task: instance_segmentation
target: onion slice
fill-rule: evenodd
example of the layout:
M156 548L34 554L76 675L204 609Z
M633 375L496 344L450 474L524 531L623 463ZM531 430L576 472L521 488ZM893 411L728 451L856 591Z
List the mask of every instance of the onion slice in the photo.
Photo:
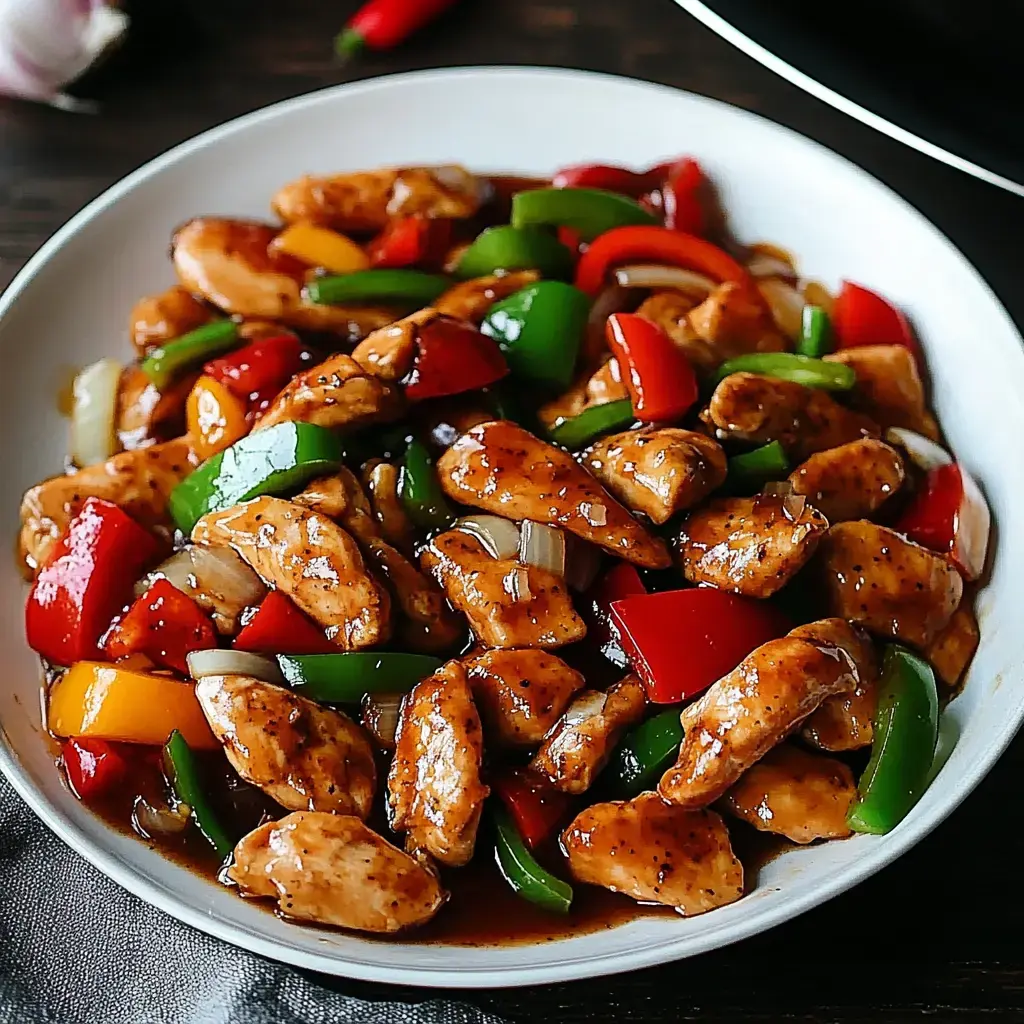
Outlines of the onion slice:
M116 360L104 358L83 369L74 379L70 454L79 467L90 466L105 461L118 451L115 429L118 394L123 366Z
M519 561L545 569L563 578L566 573L566 545L564 533L558 528L525 519L520 526Z
M190 674L193 678L198 680L208 676L223 675L242 675L277 685L285 685L285 680L276 661L271 658L243 651L216 649L189 652L187 662Z
M905 428L892 427L885 431L884 439L887 443L898 449L923 471L928 472L941 466L950 464L953 460L951 454L941 446L927 437Z
M472 515L460 518L454 523L453 528L469 534L478 539L491 556L497 559L515 558L520 546L520 530L514 522L494 515Z
M132 815L137 828L147 839L157 835L167 835L180 834L188 825L192 809L186 804L179 803L174 807L152 804L142 796L138 796L135 801Z
M603 554L598 547L572 534L565 534L567 550L566 557L566 581L570 588L578 593L584 593L590 589L601 570L603 563Z
M779 257L760 251L756 251L746 265L747 272L755 278L780 277L790 280L794 280L798 276L792 264Z
M792 341L799 339L802 332L802 316L805 303L803 295L788 282L776 277L757 279L757 287L770 309L776 326Z
M717 283L709 277L684 268L667 265L644 265L619 266L614 272L617 283L624 288L668 288L703 295L710 293L717 287Z
M367 693L363 698L361 710L361 723L372 735L380 748L384 750L393 750L395 746L395 739L402 701L405 693L380 692L378 693Z

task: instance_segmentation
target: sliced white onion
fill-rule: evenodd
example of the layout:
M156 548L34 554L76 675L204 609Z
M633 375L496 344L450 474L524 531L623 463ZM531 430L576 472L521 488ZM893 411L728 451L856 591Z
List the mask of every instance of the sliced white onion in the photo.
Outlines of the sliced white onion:
M519 561L545 569L561 577L566 575L566 545L564 533L558 528L524 519L520 528Z
M362 725L368 730L382 750L393 750L395 746L395 739L401 705L404 697L403 693L382 692L365 694L362 702L361 717Z
M136 826L147 838L156 835L165 835L180 834L188 826L191 810L187 804L179 803L173 808L161 805L154 805L148 802L145 797L139 796L134 803L133 816Z
M766 482L763 487L761 493L770 496L786 496L792 494L793 490L793 484L788 480L770 481Z
M668 288L705 295L716 289L717 284L713 279L687 269L668 265L644 265L623 266L615 270L616 281L622 288Z
M474 515L459 518L454 524L453 528L469 534L478 539L491 556L497 559L507 559L516 557L520 546L520 530L514 522L497 516L489 515Z
M776 325L791 341L795 341L801 336L803 308L805 303L802 294L788 282L776 277L758 279L756 283L758 288L769 307Z
M963 467L959 466L963 490L963 496L956 520L956 529L953 552L954 559L968 581L978 580L984 570L991 528L991 515L987 502L977 484Z
M796 271L791 263L781 258L762 251L756 251L746 265L748 271L754 278L773 277L781 277L791 280L796 278Z
M629 309L634 300L629 290L615 283L608 285L597 297L591 307L588 317L583 353L584 357L596 358L597 354L607 351L607 346L605 333L607 320L610 315Z
M116 360L104 358L81 370L74 380L71 434L71 455L78 467L90 466L105 461L118 451L115 428L119 387L123 366Z
M566 560L566 581L570 588L579 593L588 592L601 570L603 562L602 552L597 546L589 543L572 534L565 534L567 547Z
M273 658L242 651L215 649L190 652L187 656L187 662L190 675L197 680L208 676L221 675L243 675L269 683L283 685L285 681L277 663Z
M940 445L928 438L906 428L892 427L885 431L884 440L907 455L913 463L926 472L951 463L953 459L950 453Z

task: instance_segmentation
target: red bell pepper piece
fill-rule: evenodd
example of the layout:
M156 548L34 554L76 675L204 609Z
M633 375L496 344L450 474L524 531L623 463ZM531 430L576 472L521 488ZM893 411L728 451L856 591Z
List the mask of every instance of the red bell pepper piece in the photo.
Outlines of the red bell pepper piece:
M113 619L132 598L133 585L145 567L159 556L160 546L155 537L113 503L91 496L70 523L49 561L40 571L31 589L26 606L26 634L29 645L50 662L67 667L76 661L99 658L98 643Z
M696 375L685 354L658 325L636 314L622 313L611 315L606 322L606 335L611 351L618 361L621 373L630 395L634 411L641 419L648 421L670 421L680 419L697 400L699 389Z
M404 381L406 397L414 401L457 394L479 389L495 383L507 375L509 371L498 345L471 325L451 317L441 316L420 328L417 339L418 352L412 369Z
M669 264L693 270L711 277L720 282L733 281L758 294L750 276L744 267L720 248L696 236L658 226L633 225L611 229L592 241L578 263L575 284L583 291L594 296L603 288L608 271L615 266L638 261Z
M597 164L582 164L568 166L557 171L552 180L552 188L578 188L597 189L619 193L636 198L652 187L650 174L640 173L622 167Z
M187 653L217 647L217 637L212 621L195 602L166 579L157 579L134 603L129 610L109 631L103 642L103 651L114 660L134 654L143 654L156 664L188 675Z
M620 632L622 643L633 667L643 683L649 700L654 703L677 703L695 696L732 670L757 647L786 633L791 626L779 609L762 602L710 588L695 588L629 597L612 603L611 615Z
M417 215L395 219L369 244L368 253L372 266L380 268L401 268L440 265L452 241L453 230L451 221L443 218L430 219Z
M221 382L234 394L249 402L258 396L273 392L274 397L304 365L306 350L297 336L289 333L255 340L225 356L209 361L204 368L204 374Z
M571 796L556 789L546 779L526 769L517 768L505 771L491 781L493 789L506 806L514 820L518 830L529 848L536 849L552 836L561 823L567 818L574 802Z
M665 227L694 235L702 235L705 229L705 215L700 195L705 180L703 172L698 163L690 158L685 158L670 167L664 184L661 189L662 208Z
M844 281L831 315L831 322L838 349L874 345L901 345L909 349L919 358L920 354L918 344L908 321L900 311L880 295L850 281Z
M924 485L906 508L894 528L916 543L948 556L964 577L970 581L978 579L983 571L990 532L990 512L986 501L974 480L959 464L951 463L933 468L927 475Z
M68 781L75 795L84 802L89 802L108 794L123 786L130 774L130 764L114 744L104 740L90 737L68 739L61 747L61 756Z
M251 619L236 636L232 646L237 650L263 654L338 654L339 648L329 640L319 626L312 622L284 593L273 589L265 598Z
M645 595L647 591L635 567L628 562L617 561L609 570L597 579L585 595L580 610L587 624L586 643L596 645L604 657L621 668L626 668L629 663L622 646L619 630L611 615L611 606L613 602L637 595Z

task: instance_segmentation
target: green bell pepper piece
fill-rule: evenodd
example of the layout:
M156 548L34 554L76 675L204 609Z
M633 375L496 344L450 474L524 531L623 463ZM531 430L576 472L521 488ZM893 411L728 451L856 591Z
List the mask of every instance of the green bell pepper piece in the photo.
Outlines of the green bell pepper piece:
M613 755L603 774L610 799L629 799L650 788L676 758L684 734L678 709L669 709L647 720L626 736Z
M583 447L599 437L613 431L624 429L634 422L636 418L629 398L593 406L573 418L560 423L549 431L549 436L552 441L570 450L576 450Z
M398 486L398 493L406 512L414 525L423 530L445 529L457 518L448 503L438 479L434 461L425 445L414 437L407 446L401 465Z
M495 850L497 862L503 876L513 890L525 899L547 910L558 913L568 913L574 895L570 885L546 871L530 853L507 811L502 807L495 806L492 810L495 835Z
M354 305L366 303L380 303L417 309L431 304L450 287L451 281L445 276L406 269L389 269L384 268L358 271L342 275L328 276L311 281L306 287L307 296L314 303L336 305Z
M426 655L383 652L340 652L336 654L297 655L278 655L277 660L285 679L291 687L310 699L327 703L358 703L366 693L407 692L423 679L433 674L443 664L440 659Z
M455 270L456 277L467 279L489 275L499 270L515 270L534 269L546 278L569 279L573 273L573 256L550 232L538 227L519 228L507 225L488 228L483 231L464 252Z
M259 496L278 494L293 490L313 478L336 470L342 463L342 443L331 431L313 424L301 422L282 422L248 435L206 461L175 487L170 496L169 509L176 526L187 536L201 516Z
M811 387L833 391L843 391L851 389L856 383L856 374L853 368L841 363L829 362L799 354L783 352L747 354L725 362L720 368L716 380L720 381L731 374L739 372L749 372L779 378Z
M187 368L205 362L214 356L234 347L239 343L238 324L230 320L219 320L204 325L174 340L166 342L153 350L141 361L140 368L158 389L165 388L176 375Z
M513 375L538 383L552 390L565 390L572 381L580 345L587 327L590 305L589 296L573 286L559 281L541 281L526 287L491 307L480 328L483 333L497 341Z
M163 758L166 775L173 791L178 800L190 807L192 818L202 834L211 844L221 858L226 858L234 850L235 842L225 828L210 804L203 783L201 769L196 756L179 731L174 730L163 749Z
M795 345L796 354L814 358L820 358L832 350L831 327L827 313L819 306L808 304L802 309L801 334Z
M613 228L632 225L654 225L658 223L657 218L633 199L617 193L596 189L578 188L552 189L523 190L513 196L511 208L511 222L514 227L533 225L566 226L575 229L584 241L590 241Z
M939 731L939 707L934 672L927 662L903 647L891 645L886 648L883 659L878 705L874 720L874 736L870 759L858 783L859 798L847 814L847 825L856 832L883 834L895 828L911 810L927 787L935 756Z
M786 476L790 470L790 464L785 451L780 442L776 440L754 450L734 456L728 459L727 489L732 493L754 492L760 489L766 481L777 480Z

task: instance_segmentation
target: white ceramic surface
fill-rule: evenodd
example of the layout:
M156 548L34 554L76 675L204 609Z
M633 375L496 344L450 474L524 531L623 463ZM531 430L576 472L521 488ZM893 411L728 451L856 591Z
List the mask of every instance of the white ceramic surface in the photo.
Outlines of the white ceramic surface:
M835 286L843 275L879 289L911 313L929 353L936 407L954 448L987 491L998 527L998 546L990 583L979 599L982 641L966 690L949 711L960 725L960 742L923 800L893 833L798 850L769 864L754 892L738 903L694 919L641 919L607 932L537 946L485 949L385 943L289 925L153 854L142 843L112 833L63 789L38 729L37 663L23 642L23 588L9 558L0 585L0 637L7 666L0 694L0 765L21 794L56 833L124 887L196 927L255 952L309 968L363 979L434 986L501 986L558 981L628 970L702 952L765 930L852 886L907 850L949 814L987 772L1018 728L1024 709L1024 634L1017 621L1022 585L1013 568L1024 563L1024 466L1018 450L1024 431L1024 356L1012 322L976 272L940 233L898 197L848 162L788 130L711 100L628 80L565 71L487 69L410 74L333 89L269 108L207 133L152 162L100 197L46 244L0 300L0 345L6 369L0 381L0 432L5 440L0 535L13 539L22 489L61 469L67 432L53 398L68 366L127 351L126 313L139 296L172 283L166 245L173 227L196 213L267 216L269 198L279 184L300 174L396 163L460 161L474 168L545 173L562 164L590 159L644 165L681 152L695 153L718 183L739 238L773 240L798 254L805 271Z

